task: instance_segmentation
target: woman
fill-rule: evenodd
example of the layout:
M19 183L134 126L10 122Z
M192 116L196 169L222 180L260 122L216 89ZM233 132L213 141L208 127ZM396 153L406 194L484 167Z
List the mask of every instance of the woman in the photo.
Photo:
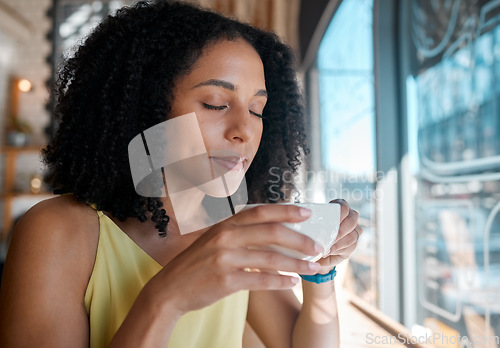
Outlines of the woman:
M329 255L318 262L307 262L255 247L273 244L294 249L308 255L318 254L318 248L312 240L284 227L281 223L305 221L311 212L295 206L268 205L244 211L210 227L182 235L179 230L175 214L170 198L144 198L135 192L128 161L127 146L134 137L156 124L195 112L207 151L224 150L240 154L240 169L246 171L249 202L270 202L276 191L270 189L270 167L277 168L283 173L298 171L300 153L306 151L303 122L303 111L293 68L292 53L274 35L185 4L161 1L153 4L141 3L103 22L69 60L61 73L56 114L62 118L58 134L44 152L51 174L51 184L63 195L40 203L28 211L17 226L9 252L0 300L2 308L0 325L2 346L93 347L230 347L241 346L244 325L246 320L268 347L338 347L338 322L333 281L320 284L303 281L304 300L302 307L290 290L299 280L295 277L279 274L277 270L309 275L329 273L354 250L361 230L357 225L357 213L341 200L341 223L339 236ZM289 182L282 179L279 183L282 199L294 188Z

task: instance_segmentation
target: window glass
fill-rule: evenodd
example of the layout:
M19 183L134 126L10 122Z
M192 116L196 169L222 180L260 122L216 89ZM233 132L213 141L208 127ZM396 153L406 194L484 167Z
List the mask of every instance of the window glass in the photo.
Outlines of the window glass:
M408 98L417 109L413 114L409 137L415 139L412 155L417 159L412 168L418 189L414 191L418 289L417 308L417 321L435 336L444 347L500 347L500 91L500 3L496 1L469 2L453 1L434 2L412 1L410 8L410 23L413 48L413 75L408 78Z
M321 173L317 173L316 182L320 182L325 201L337 198L345 198L360 214L360 224L364 230L363 238L359 242L358 248L350 259L347 286L360 297L375 306L377 301L376 270L375 189L376 170L375 147L375 120L373 54L373 0L368 0L342 1L330 23L320 45L317 60L319 75L320 124L321 132Z
M61 59L61 57L68 58L72 56L75 46L82 42L102 20L109 14L114 14L117 10L125 5L130 5L134 0L60 0L55 2L54 14L55 28L54 42L55 46L56 59Z

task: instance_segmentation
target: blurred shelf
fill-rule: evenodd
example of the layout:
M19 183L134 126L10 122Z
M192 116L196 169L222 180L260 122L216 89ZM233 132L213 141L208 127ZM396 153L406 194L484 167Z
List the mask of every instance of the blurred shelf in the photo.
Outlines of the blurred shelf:
M39 152L45 147L41 145L39 146L33 145L29 145L31 146L18 146L20 147L12 146L1 146L0 148L0 152L3 153L10 154L27 153L31 152L31 153L35 152Z
M20 155L29 154L36 154L41 152L43 145L13 146L5 145L0 147L0 154L2 155L3 189L4 193L0 194L0 198L3 210L1 227L0 242L4 240L9 232L12 228L13 224L12 208L14 200L20 198L39 198L43 199L51 196L51 193L45 192L36 193L15 191L16 179L17 160Z
M36 193L26 192L18 192L6 193L0 194L0 199L4 199L23 198L41 197L45 198L46 197L53 196L52 192L47 191L43 191L43 192Z

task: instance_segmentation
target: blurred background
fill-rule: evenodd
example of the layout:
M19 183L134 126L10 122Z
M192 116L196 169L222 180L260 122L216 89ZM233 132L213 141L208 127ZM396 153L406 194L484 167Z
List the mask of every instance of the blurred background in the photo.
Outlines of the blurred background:
M199 0L194 2L276 33L294 49L298 58L299 74L307 101L311 154L298 183L302 188L299 200L306 202L325 202L341 196L360 212L360 224L365 230L351 259L342 265L337 284L341 300L342 341L345 347L386 346L478 347L498 348L500 332L500 0ZM117 0L0 0L0 177L2 188L0 199L1 245L0 260L4 259L12 226L17 218L38 201L51 197L50 189L42 183L43 169L38 152L54 134L56 126L52 116L53 101L48 97L58 66L104 17L135 1Z

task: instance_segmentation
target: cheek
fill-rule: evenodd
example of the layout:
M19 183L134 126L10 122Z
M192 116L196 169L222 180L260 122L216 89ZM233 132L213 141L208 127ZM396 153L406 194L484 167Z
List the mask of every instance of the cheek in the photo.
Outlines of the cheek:
M181 90L174 92L174 96L169 116L168 119L173 118L188 114L194 112L198 115L200 110L195 98L187 92L181 89ZM200 122L200 120L197 121Z
M214 144L217 140L221 138L222 133L223 125L219 125L219 123L214 120L210 121L206 120L197 113L198 122L205 145L208 149L213 148Z
M256 138L255 136L256 142L255 147L256 145L256 152L258 148L262 139L263 129L262 122L259 128L258 127Z

